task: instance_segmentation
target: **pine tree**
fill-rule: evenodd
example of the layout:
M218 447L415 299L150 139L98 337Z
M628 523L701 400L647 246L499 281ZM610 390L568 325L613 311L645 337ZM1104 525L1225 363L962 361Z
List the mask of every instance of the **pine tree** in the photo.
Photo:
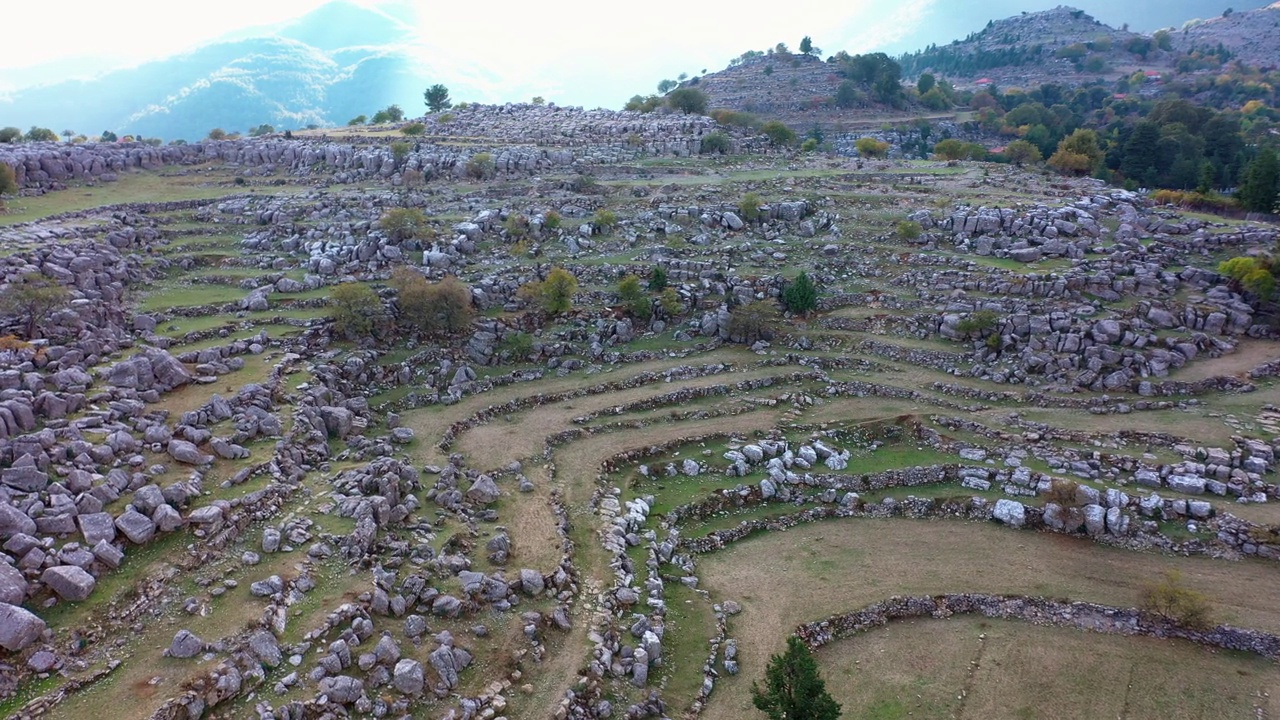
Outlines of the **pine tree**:
M787 650L782 654L772 656L765 673L765 685L763 689L753 682L752 689L753 704L772 720L835 720L840 717L840 705L825 691L825 684L818 672L816 662L806 645L798 638L794 636L788 638Z
M787 310L796 314L806 314L817 308L817 288L807 273L803 272L784 289L782 296L783 303Z
M1275 150L1267 147L1246 167L1238 193L1240 201L1245 208L1251 211L1271 213L1275 206L1280 178L1280 165Z
M654 265L651 272L648 283L648 287L650 291L660 291L666 288L668 284L668 277L667 273L663 267L659 265Z
M1160 129L1155 123L1147 121L1138 122L1124 147L1124 158L1120 168L1126 177L1144 182L1148 176L1155 172L1158 146L1160 139Z

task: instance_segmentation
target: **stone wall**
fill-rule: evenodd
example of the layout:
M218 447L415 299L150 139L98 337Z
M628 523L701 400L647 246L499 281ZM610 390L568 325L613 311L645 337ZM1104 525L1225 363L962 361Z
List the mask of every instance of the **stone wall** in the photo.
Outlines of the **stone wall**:
M1038 597L973 594L952 594L933 596L896 596L862 609L799 626L795 633L812 649L883 626L893 621L914 618L944 619L956 615L972 614L994 619L1018 620L1038 625L1076 628L1100 633L1159 638L1177 638L1214 648L1255 654L1271 660L1280 660L1280 635L1223 625L1207 629L1194 628L1138 610L1084 602L1065 602Z

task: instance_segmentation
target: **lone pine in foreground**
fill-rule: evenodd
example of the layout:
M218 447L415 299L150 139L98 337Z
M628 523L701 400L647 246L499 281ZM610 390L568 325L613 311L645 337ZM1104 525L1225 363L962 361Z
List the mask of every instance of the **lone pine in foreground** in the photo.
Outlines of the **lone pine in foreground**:
M835 720L840 717L840 705L827 693L824 682L818 672L816 663L809 649L797 636L788 637L786 652L772 656L765 673L765 686L762 690L756 683L752 683L752 700L756 708L762 711L772 720Z

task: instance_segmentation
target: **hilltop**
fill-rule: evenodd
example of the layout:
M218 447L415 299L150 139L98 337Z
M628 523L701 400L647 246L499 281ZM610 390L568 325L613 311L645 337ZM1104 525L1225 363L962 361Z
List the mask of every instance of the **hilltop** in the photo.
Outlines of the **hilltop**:
M1171 35L1174 48L1182 52L1186 52L1222 46L1243 63L1263 68L1274 68L1280 65L1280 1L1263 8L1242 12L1234 12L1207 20L1191 22Z

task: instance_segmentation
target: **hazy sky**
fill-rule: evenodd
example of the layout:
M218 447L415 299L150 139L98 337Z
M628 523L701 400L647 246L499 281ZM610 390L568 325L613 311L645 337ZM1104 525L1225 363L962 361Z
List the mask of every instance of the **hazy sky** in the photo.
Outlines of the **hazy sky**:
M398 5L415 9L424 49L442 76L481 78L469 85L486 97L454 99L522 100L535 93L563 104L617 107L633 94L651 92L662 78L721 69L730 59L749 49L765 49L783 40L794 50L805 34L828 54L842 49L853 53L881 49L899 52L934 42L942 44L981 28L987 19L1055 6L1060 0L789 0L783 3L665 0L618 4L593 0L491 0L484 2L397 0ZM225 0L197 5L199 13L179 10L172 0L111 0L105 3L75 0L50 6L31 2L9 2L4 14L6 52L0 55L0 91L87 74L178 53L244 28L272 25L308 12L328 0ZM1161 11L1178 19L1215 14L1231 3L1239 10L1264 4L1258 0L1082 0L1073 3L1109 23L1134 22L1134 29L1154 29L1153 17Z

